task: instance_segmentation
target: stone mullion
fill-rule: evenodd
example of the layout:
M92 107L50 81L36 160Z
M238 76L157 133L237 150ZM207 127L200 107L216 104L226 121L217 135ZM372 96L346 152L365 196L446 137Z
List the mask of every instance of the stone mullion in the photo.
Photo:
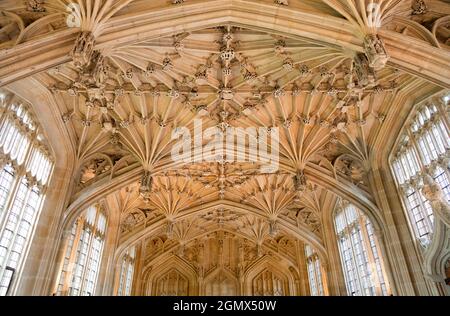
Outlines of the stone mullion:
M129 279L131 280L129 286L129 294L128 294L130 297L133 290L133 284L135 276L134 271L135 273L135 270L136 262L134 258L130 258L127 275L127 280ZM132 274L130 275L128 277L128 274Z
M404 159L399 159L399 164L400 168L402 168L404 174L406 179L405 179L406 181L404 182L410 183L411 176L409 175L410 173L406 166L404 165L402 161ZM399 157L406 154L407 153L400 153Z
M13 184L10 192L8 195L7 201L6 201L4 209L5 210L3 220L0 216L0 228L1 226L0 232L3 232L9 212L6 210L10 210L11 207L14 202L17 192L18 187L20 187L21 179L24 176L25 172L25 164L23 164L14 169L13 167L15 174L15 179L13 180ZM28 149L27 147L27 153L28 155L31 148L32 148L31 143Z
M351 224L351 230L349 230L349 237L354 260L356 269L356 272L358 276L358 281L361 287L362 295L364 295L364 291L365 289L363 286L363 279L361 275L361 271L359 268L358 263L357 252L356 254L357 245L354 240L352 230L354 230L356 238L359 238L360 232L361 234L360 227L358 231L358 226L359 226L357 221L356 221ZM362 260L365 260L364 255L363 242L365 241L361 240L360 241L359 249L362 257L363 257ZM370 275L368 277L370 280Z
M32 158L32 156L33 152L39 150L38 146L37 135L37 131L39 130L36 130L36 133L33 133L31 139L30 138L30 143L26 153L24 156L24 161L22 165L24 169L24 173L26 173L26 168Z
M371 276L369 276L373 279L375 288L376 288L376 292L378 296L382 296L381 282L380 282L377 271L376 266L375 258L374 257L373 250L370 243L370 238L367 229L366 225L363 220L362 216L359 216L358 220L361 228L362 242L365 244L366 250L370 265L372 267Z
M76 257L79 245L81 241L81 235L84 230L84 217L80 217L77 221L77 227L72 246L71 253L69 257L68 263L63 285L61 292L62 295L68 295L68 289L70 285L73 274L74 268L76 264ZM62 258L65 260L65 250ZM65 266L63 262L62 267Z
M10 127L10 129L15 130L15 132L11 139L11 140L8 145L9 149L9 151L7 155L10 156L11 160L13 160L12 157L12 152L14 147L18 147L17 146L16 142L18 142L18 139L22 136L22 132L24 132L19 122L18 123L16 118L15 120L11 122L13 126Z
M18 220L16 226L12 232L12 236L10 240L10 244L4 257L5 261L4 262L4 267L6 268L7 263L16 239L18 233L18 229L20 226L23 216L25 210L28 202L31 191L31 189L27 187L27 192L25 193L25 197L23 201L23 205L21 207L18 216L17 215ZM19 270L20 262L22 258L19 257L16 268L15 269L15 273L16 279L11 279L11 283L17 280L17 275ZM7 215L4 220L3 226L1 232L5 231L8 219ZM4 275L5 270L0 271L0 280L2 280ZM16 200L14 195L13 202L17 201ZM20 180L19 185L17 189L20 188ZM25 238L25 242L24 247L27 241ZM20 255L23 255L23 249L22 252Z
M345 232L344 233L347 238L347 243L349 243L350 249L352 253L352 261L354 265L356 274L357 276L357 280L356 280L360 288L362 293L364 292L364 288L361 282L361 277L360 272L358 267L357 256L355 252L355 245L353 241L352 234L352 230L356 228L353 223L352 223L345 228ZM344 214L346 221L346 223L348 223L347 216L348 215Z
M411 161L411 156L413 156L411 153L411 148L409 147L404 149L403 155L405 159L406 164L405 166L408 170L409 168L410 173L413 176L417 173L415 163L414 165L414 161ZM412 157L413 159L415 158L413 157Z
M0 115L0 130L2 130L3 129L5 124L7 123L9 118L10 118L11 114L9 107L5 109L2 114L4 114L5 115Z
M317 254L313 254L312 261L314 268L314 272L318 294L320 296L321 294L323 297L324 293L324 290L322 277L321 270L321 266L319 258Z
M413 194L417 194L419 205L420 210L428 228L431 233L433 230L433 223L431 222L427 213L427 209L423 199L422 198L419 187L414 187L415 193ZM415 221L414 216L412 213L411 216L412 216L414 221Z
M116 279L115 286L116 290L113 292L115 292L117 296L123 296L123 286L124 288L122 281L123 283L123 278L124 270L126 266L126 263L125 258L122 258L119 263L118 268L116 272ZM121 284L122 282L122 286Z
M417 159L419 166L422 171L424 170L426 166L425 163L425 159L422 155L422 153L418 144L417 139L415 136L419 137L419 135L413 135L410 130L409 128L408 130L408 135L410 138L412 144L413 144L412 148L414 149L415 153L420 159ZM426 208L422 200L422 199L419 198L419 204L420 210L427 224L428 228L432 231L433 226L429 219L429 218L426 212ZM415 221L414 216L415 215L411 214L414 227L418 232L418 228L415 227L416 225ZM420 193L418 187L414 187L415 194L417 193L420 197ZM411 211L407 212L410 213Z
M318 294L320 293L319 286L319 281L318 276L316 270L315 262L316 258L314 253L309 257L305 259L307 267L308 277L309 279L309 265L312 265L312 270L313 278L314 285ZM312 294L313 293L309 294L312 295ZM311 279L310 282L311 284Z
M387 294L389 295L393 292L391 292L391 288L388 276L386 269L384 258L383 251L384 250L381 243L383 239L383 237L381 233L381 231L377 230L374 229L374 236L373 236L380 263L381 267L381 272L382 272L385 283L386 289Z
M15 168L13 168L14 172L13 178L10 190L8 194L8 196L5 202L4 211L2 215L0 213L0 235L4 231L4 227L6 224L7 219L11 208L16 196L18 188L20 185L22 176L19 173Z
M424 219L427 224L428 228L429 228L430 232L433 232L433 228L434 226L429 217L425 203L423 196L424 195L421 195L420 189L418 186L414 188L419 198L418 200L419 200L420 207L423 213L422 216L423 214Z
M436 152L437 158L433 158L433 160L434 160L438 159L440 154L439 151L439 144L438 144L432 131L432 127L434 126L430 126L426 129L425 133L430 137L431 141L433 144L436 150ZM431 147L430 148L431 150Z
M9 143L10 144L15 141L15 139L20 132L16 130L13 122L11 121L10 120L10 124L8 127L4 132L5 136L5 139L3 140L3 144L1 145L2 151L2 155L3 155L9 159L10 161L14 161L13 160L11 157L11 149L7 154L6 151L7 148L5 148L7 145ZM14 133L13 134L9 140L9 142L7 142L7 139L6 138L8 138L10 133Z
M424 149L428 152L429 156L430 164L433 159L431 147L429 145L425 135L426 131L422 128L419 130L420 136L418 137L422 137L423 141L422 142L424 145L426 149ZM425 167L429 165L429 162L427 165L425 159L424 161Z
M37 226L37 222L36 222L39 217L39 212L44 202L43 195L45 194L46 188L42 189L39 189L39 193L38 202L35 207L35 211L32 224L31 222L30 225L30 229L27 236L28 240L29 241L25 243L23 247L22 254L26 254L28 253L31 246L31 241L32 235L36 226ZM27 258L24 256L19 262L18 268L19 266L20 275L22 275L22 272ZM17 283L16 282L14 291L16 291L17 287L18 287L19 283ZM28 192L30 196L32 191L30 188Z
M347 247L347 245L349 241L345 239L348 236L343 236L344 240L344 244L339 247L340 265L340 267L343 272L343 279L345 287L345 290L347 295L351 295L351 293L349 293L349 289L350 290L347 285L347 279L349 279L352 277L347 269L346 270L344 259L344 252L342 248L345 247ZM339 240L338 239L339 244L342 244L343 243ZM354 263L354 262L351 258L352 263ZM342 237L338 237L339 239ZM354 285L357 286L357 284ZM356 271L356 266L355 269Z
M90 262L90 258L92 247L93 239L95 238L95 234L93 229L91 227L91 233L89 234L89 238L87 244L87 249L88 251L86 255L86 258L81 277L79 292L79 297L82 293L85 285L85 279L88 268Z
M425 161L424 157L423 157L419 146L417 140L416 135L413 134L409 128L408 129L408 135L410 143L412 144L412 148L414 152L416 157L415 157L417 162L420 169L423 170L424 166L424 161Z
M91 255L93 248L93 242L97 234L97 228L99 217L101 212L99 210L97 206L96 209L96 215L93 223L91 229L91 234L89 237L88 247L88 251L86 255L86 260L83 273L82 275L80 289L80 293L82 293L84 288L86 284L86 274L87 274L92 260ZM92 295L94 295L96 286L95 281L94 283L94 287ZM100 270L101 260L99 256L98 261L99 259L99 265L98 269ZM101 257L101 254L103 249L103 245L99 252ZM99 271L96 272L99 273Z
M445 168L441 166L441 167L444 171L445 175L446 173L447 179L450 183L450 170L447 168ZM442 186L441 189L443 190ZM445 197L445 192L444 195Z
M447 105L445 104L444 100L440 99L439 99L436 105L438 112L439 116L438 116L442 121L447 130L450 130L450 124L446 110Z
M311 296L309 284L309 279L307 271L307 261L305 255L305 244L297 239L296 243L297 263L299 271L300 283L300 288L299 290L301 294L305 296Z
M435 123L435 127L438 133L442 138L442 140L444 144L445 149L447 152L450 148L450 142L448 139L448 132L450 129L445 123L446 122L442 119L436 121Z

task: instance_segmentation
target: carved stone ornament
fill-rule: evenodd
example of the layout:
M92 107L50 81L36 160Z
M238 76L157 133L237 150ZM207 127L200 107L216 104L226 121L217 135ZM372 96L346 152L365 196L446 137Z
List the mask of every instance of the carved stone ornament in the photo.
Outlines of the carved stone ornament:
M41 12L45 12L46 10L44 6L44 0L28 0L27 3L27 11L41 13Z
M365 37L364 43L365 53L369 62L369 66L377 70L384 68L386 64L389 59L389 57L385 49L384 43L378 35L374 34L370 34Z
M288 6L289 4L288 0L274 0L274 3L280 5Z
M424 0L414 0L412 5L411 7L413 11L412 10L412 15L420 15L426 13L428 9L426 4Z
M370 84L373 84L375 80L374 75L374 73L369 64L369 62L365 54L357 54L354 59L354 68L358 83L359 86L364 87L365 87Z
M422 189L422 193L427 200L429 201L436 216L442 220L450 228L450 206L445 197L443 193L441 188L430 175L426 174L423 179L424 185Z
M273 220L269 220L269 235L272 237L276 237L278 235L279 231L278 227L277 222L274 218Z
M90 32L80 32L76 40L75 44L70 54L73 60L75 67L79 68L83 68L89 65L91 62L94 52L95 39L94 35Z
M298 171L294 178L294 182L295 188L296 191L303 192L306 190L307 186L307 179L305 175L303 170L299 170L301 171Z
M150 172L146 170L142 176L140 185L139 190L140 196L145 200L149 200L151 191L152 189L152 177Z

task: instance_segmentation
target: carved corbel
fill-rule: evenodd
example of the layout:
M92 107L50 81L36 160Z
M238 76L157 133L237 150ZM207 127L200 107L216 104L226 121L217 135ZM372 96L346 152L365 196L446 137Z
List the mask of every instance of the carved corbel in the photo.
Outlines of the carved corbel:
M412 5L411 7L412 11L412 15L420 15L426 13L428 10L427 6L424 0L414 0Z
M145 200L143 201L147 201L150 199L150 195L152 190L152 186L153 180L150 171L145 171L143 175L142 175L139 191L140 196Z
M306 191L307 187L307 179L305 175L303 170L299 170L295 176L294 179L295 190L299 192L303 192Z
M167 238L172 239L173 239L174 235L174 229L175 221L170 219L167 221L166 228L166 232Z
M269 235L272 237L276 237L278 235L279 231L278 224L276 219L269 219L269 224L268 222L269 228Z
M369 62L369 66L377 70L384 68L386 64L389 59L389 57L386 51L384 43L380 37L376 34L368 34L364 40L364 47L366 56Z
M85 31L80 33L79 33L74 46L70 54L73 60L75 67L79 68L81 69L90 65L92 58L94 54L95 38L92 32Z
M27 10L27 11L32 12L39 13L46 12L46 10L44 6L44 0L28 0L27 2L26 0Z

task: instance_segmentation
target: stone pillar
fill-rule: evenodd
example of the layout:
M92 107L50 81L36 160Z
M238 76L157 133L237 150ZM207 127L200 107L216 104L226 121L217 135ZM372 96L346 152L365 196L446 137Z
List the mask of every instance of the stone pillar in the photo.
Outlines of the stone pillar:
M61 238L61 242L58 245L58 250L55 262L56 262L55 267L52 278L53 279L51 289L51 295L56 295L59 283L60 274L63 267L66 250L67 246L71 233L71 227L69 227L69 228L63 231L63 234Z
M141 291L143 278L142 273L143 268L145 264L145 242L143 241L139 243L141 244L136 245L136 251L135 264L132 289L131 295L134 296L138 296L142 295Z

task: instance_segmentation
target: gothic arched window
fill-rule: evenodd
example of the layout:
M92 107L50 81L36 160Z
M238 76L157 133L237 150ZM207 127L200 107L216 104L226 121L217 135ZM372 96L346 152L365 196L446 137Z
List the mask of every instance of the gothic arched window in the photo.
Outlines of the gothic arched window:
M100 206L96 205L90 207L77 219L72 228L65 251L65 257L62 270L59 279L59 284L57 292L58 295L80 296L90 296L94 295L99 272L104 242L107 220L105 214Z
M25 259L39 215L53 167L53 159L47 147L41 128L34 119L28 105L21 101L16 96L0 94L0 296L12 294L18 282Z
M135 256L136 254L135 247L133 247L124 254L121 259L120 270L120 275L118 292L118 296L130 296L131 294L135 262Z
M347 203L341 203L338 208L335 215L335 226L343 271L348 295L355 296L374 296L389 295L390 292L381 255L378 241L374 233L374 229L370 220L359 210L352 205Z
M400 137L399 143L395 149L392 159L391 164L394 175L415 236L424 243L429 243L430 235L433 231L433 224L434 218L430 203L424 197L420 191L423 181L424 172L429 173L440 186L446 197L450 202L450 188L449 181L450 177L448 161L450 150L449 124L447 114L446 101L436 99L429 103L420 105L412 114L412 118L405 125L406 127Z
M310 288L310 292L312 296L324 296L325 294L324 290L323 275L322 268L319 257L315 250L309 245L305 245L305 252L307 267L308 276Z

